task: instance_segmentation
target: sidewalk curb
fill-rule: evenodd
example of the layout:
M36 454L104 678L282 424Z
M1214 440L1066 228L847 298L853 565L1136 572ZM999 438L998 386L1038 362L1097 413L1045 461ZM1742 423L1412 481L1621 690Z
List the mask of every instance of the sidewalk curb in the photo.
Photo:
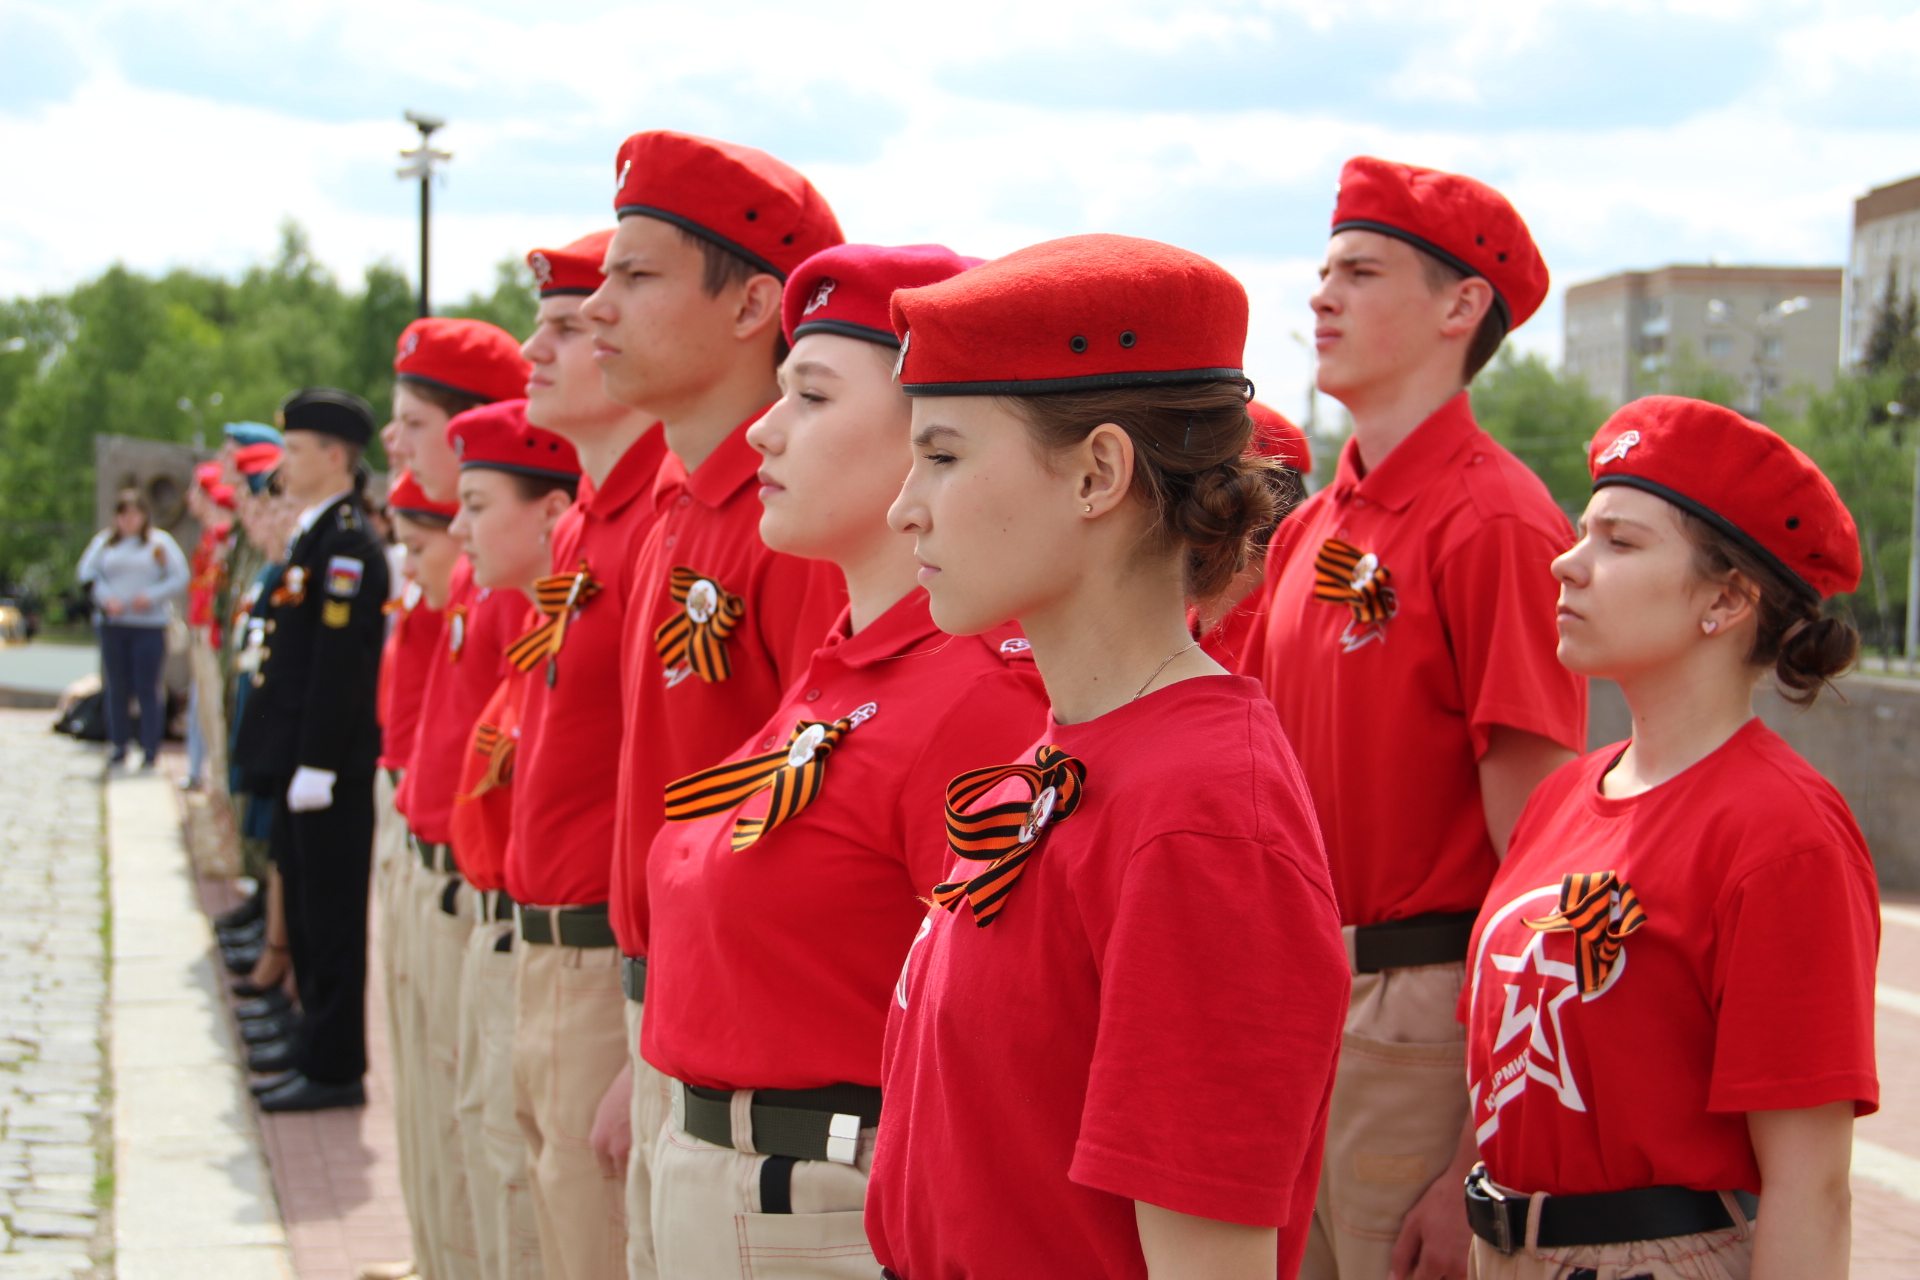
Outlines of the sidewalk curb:
M286 1235L266 1164L256 1117L237 1068L237 1050L223 1012L210 923L199 909L177 808L168 779L153 774L112 778L106 785L106 825L112 929L109 1007L113 1109L116 1274L119 1280L288 1280L293 1276Z

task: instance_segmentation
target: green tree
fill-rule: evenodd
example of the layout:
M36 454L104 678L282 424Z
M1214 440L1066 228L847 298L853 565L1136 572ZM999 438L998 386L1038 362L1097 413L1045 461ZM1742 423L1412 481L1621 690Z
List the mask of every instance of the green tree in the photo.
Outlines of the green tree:
M488 296L473 292L463 303L442 312L450 316L483 320L502 328L522 341L530 337L537 319L537 302L534 277L522 257L509 256L496 263L494 289Z
M1607 417L1607 408L1580 377L1564 377L1535 352L1518 357L1511 346L1504 346L1470 388L1474 415L1484 428L1539 475L1560 507L1575 515L1584 507L1591 487L1587 465L1587 445Z

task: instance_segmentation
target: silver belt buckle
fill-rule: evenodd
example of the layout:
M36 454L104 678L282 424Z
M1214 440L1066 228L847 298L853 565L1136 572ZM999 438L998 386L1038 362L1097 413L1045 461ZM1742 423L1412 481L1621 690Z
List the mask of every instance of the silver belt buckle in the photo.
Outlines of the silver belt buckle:
M826 1142L826 1157L829 1161L851 1166L856 1163L861 1118L857 1115L834 1113L830 1118L828 1138Z
M1516 1246L1512 1234L1512 1225L1505 1206L1514 1198L1505 1195L1487 1174L1485 1164L1476 1165L1471 1176L1472 1184L1478 1193L1494 1205L1494 1247L1504 1255L1514 1254Z

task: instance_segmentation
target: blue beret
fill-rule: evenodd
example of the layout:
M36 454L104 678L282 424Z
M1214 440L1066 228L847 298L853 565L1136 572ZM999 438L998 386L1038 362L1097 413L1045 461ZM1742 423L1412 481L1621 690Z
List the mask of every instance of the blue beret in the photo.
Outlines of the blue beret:
M265 443L279 445L284 443L282 433L272 426L258 422L245 421L228 423L223 430L227 438L242 446Z

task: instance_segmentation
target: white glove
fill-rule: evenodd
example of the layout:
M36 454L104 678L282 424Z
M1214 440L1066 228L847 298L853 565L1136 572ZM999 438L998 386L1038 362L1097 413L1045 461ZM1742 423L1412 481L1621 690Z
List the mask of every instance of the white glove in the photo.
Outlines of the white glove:
M306 812L327 809L333 802L332 790L337 776L335 772L307 767L299 767L292 779L287 792L287 807L294 812Z

